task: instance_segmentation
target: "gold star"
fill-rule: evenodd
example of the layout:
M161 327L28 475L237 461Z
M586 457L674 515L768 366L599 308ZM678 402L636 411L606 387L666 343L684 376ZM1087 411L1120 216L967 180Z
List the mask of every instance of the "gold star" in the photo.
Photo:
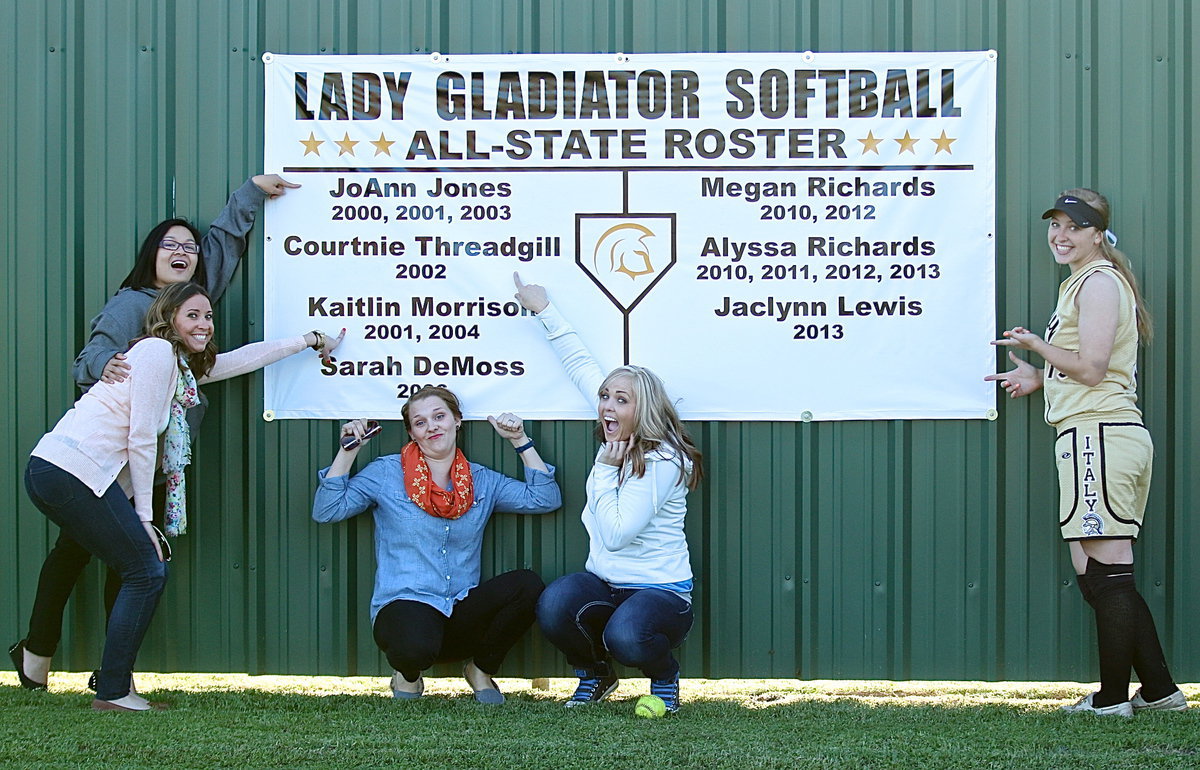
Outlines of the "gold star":
M299 140L306 148L304 155L312 154L319 155L319 146L324 143L324 140L318 140L310 130L310 137L306 140Z
M875 138L872 131L869 131L866 138L856 140L863 144L862 154L866 154L868 152L873 152L876 154L880 154L877 148L883 139Z
M335 140L335 143L340 147L339 156L346 154L355 155L354 148L358 141L349 139L348 133L344 133L344 137L343 140Z
M951 138L947 137L945 131L943 130L940 137L932 140L938 147L935 151L935 155L939 152L944 151L952 155L951 144L958 140L955 138Z
M390 157L390 148L396 141L387 141L382 131L379 140L368 142L376 147L375 157L381 154L386 154Z
M904 137L899 139L894 139L900 146L900 153L907 151L915 155L915 151L913 148L918 139L911 137L909 132L906 130Z

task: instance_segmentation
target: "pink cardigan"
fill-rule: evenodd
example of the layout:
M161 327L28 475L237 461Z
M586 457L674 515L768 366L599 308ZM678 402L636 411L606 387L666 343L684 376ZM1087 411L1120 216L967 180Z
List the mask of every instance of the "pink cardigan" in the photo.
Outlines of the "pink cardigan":
M99 497L117 480L127 497L131 495L141 521L152 521L151 496L159 436L166 427L179 373L176 357L169 341L158 338L147 338L134 345L126 354L131 373L123 382L114 384L98 382L65 414L51 431L43 436L31 454L55 465L79 479ZM212 371L198 383L218 381L254 371L305 349L304 336L248 344L231 352L218 354Z

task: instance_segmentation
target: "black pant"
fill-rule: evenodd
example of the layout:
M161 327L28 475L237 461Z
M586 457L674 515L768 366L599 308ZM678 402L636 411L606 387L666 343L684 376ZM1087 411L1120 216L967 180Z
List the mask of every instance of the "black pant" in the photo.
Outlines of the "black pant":
M427 604L409 600L396 600L383 607L376 616L373 629L374 639L394 669L401 672L408 681L415 681L423 670L438 662L448 662L472 658L479 669L489 674L495 674L510 649L534 622L536 604L545 583L531 570L515 570L494 577L473 588L466 597L456 604L449 618Z

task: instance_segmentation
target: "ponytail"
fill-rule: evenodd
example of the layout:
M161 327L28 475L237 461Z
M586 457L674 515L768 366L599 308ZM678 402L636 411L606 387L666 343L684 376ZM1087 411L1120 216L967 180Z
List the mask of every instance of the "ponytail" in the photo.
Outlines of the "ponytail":
M1136 324L1141 344L1148 345L1153 335L1153 322L1139 287L1138 281L1132 271L1129 258L1121 251L1109 242L1107 232L1111 218L1111 207L1105 196L1093 190L1085 188L1077 188L1064 191L1061 195L1077 197L1103 217L1103 222L1096 226L1103 232L1099 247L1104 258L1112 263L1130 287L1134 297L1136 312Z

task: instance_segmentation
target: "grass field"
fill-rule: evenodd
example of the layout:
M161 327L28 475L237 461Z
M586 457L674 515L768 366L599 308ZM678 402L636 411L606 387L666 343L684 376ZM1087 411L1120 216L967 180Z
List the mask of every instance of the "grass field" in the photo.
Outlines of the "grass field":
M416 702L392 701L386 678L293 677L189 674L137 674L140 691L172 705L171 711L138 714L92 713L84 674L53 673L50 693L25 691L16 686L16 674L0 674L0 767L91 767L209 768L228 767L625 768L1014 768L1200 768L1200 707L1185 713L1139 713L1133 720L1062 714L1057 707L1089 691L1085 685L1066 683L877 682L770 680L684 680L682 712L655 721L633 716L634 700L648 689L646 679L626 680L607 703L567 711L560 706L575 680L552 679L549 690L533 689L528 679L500 679L510 702L501 708L476 705L461 679L427 679L426 697ZM1183 687L1195 705L1200 685Z

